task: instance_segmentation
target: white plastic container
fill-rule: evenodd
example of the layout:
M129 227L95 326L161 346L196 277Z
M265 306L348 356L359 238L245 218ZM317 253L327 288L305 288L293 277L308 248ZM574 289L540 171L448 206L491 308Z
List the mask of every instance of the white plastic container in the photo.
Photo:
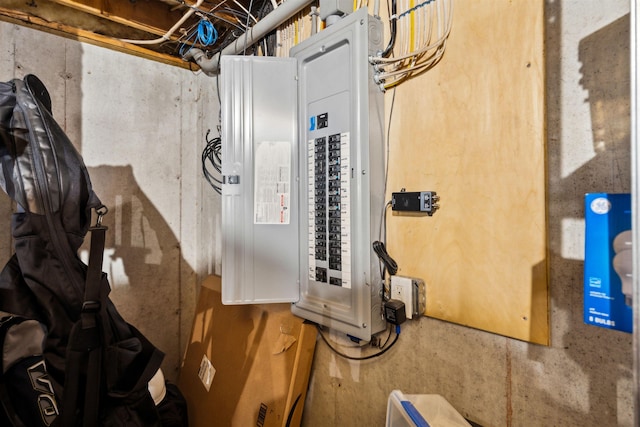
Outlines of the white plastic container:
M393 390L389 396L387 410L386 427L472 427L442 395L432 394L406 395L398 390Z

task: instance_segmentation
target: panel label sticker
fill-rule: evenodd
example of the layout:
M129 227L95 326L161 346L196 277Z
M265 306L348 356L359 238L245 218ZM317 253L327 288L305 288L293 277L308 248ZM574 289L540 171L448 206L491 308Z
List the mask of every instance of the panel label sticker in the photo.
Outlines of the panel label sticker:
M292 160L291 158L292 144L288 141L264 141L257 144L255 155L254 184L254 224L290 224L290 217Z

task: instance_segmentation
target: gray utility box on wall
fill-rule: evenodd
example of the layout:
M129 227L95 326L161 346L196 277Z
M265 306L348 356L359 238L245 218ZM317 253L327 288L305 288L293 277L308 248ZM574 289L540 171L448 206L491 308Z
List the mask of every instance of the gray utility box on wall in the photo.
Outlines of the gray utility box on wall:
M222 137L222 208L222 297L224 305L291 301L293 314L365 340L385 328L381 302L382 284L379 262L372 249L372 241L378 240L384 206L383 94L373 81L373 70L367 59L382 49L382 24L363 8L344 18L291 49L290 58L223 56L221 61Z

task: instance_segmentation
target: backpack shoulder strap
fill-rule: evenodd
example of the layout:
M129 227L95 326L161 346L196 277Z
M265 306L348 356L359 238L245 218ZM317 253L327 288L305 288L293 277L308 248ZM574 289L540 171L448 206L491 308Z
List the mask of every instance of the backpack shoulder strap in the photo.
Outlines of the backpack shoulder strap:
M106 227L101 225L101 218L106 212L106 206L98 209L98 223L89 229L90 237L90 251L84 291L84 300L79 320L74 326L70 334L67 352L65 385L64 390L62 426L67 427L74 426L77 421L79 390L83 390L84 405L82 409L84 426L98 425L99 411L102 357L102 337L100 329L100 312L106 309L105 299L101 292L102 265L105 241ZM86 367L86 377L81 377L82 367Z

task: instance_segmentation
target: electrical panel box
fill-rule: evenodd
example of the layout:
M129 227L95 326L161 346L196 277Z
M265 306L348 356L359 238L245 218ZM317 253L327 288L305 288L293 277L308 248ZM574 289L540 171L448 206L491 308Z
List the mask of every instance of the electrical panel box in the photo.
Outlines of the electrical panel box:
M372 242L378 239L384 205L383 95L373 80L373 70L367 59L382 49L382 24L363 8L347 16L291 49L290 58L228 56L221 59L223 211L222 299L225 304L291 301L294 314L365 340L385 328L382 305L382 282L378 260L372 249Z

